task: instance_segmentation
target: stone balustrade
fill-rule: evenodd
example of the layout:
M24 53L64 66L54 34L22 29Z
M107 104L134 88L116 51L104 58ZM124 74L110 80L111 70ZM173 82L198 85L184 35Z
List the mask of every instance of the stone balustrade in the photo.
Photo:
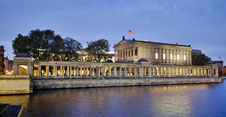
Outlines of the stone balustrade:
M133 78L140 77L138 78L165 77L218 77L218 68L215 66L201 66L179 65L153 65L149 63L100 63L78 62L74 62L54 61L36 61L33 63L34 67L33 73L32 75L37 78Z

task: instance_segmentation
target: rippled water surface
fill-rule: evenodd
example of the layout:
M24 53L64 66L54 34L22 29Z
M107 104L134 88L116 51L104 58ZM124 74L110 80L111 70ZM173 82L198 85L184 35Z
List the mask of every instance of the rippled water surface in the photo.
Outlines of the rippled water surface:
M47 90L38 90L33 93L34 94L28 95L0 96L0 103L7 103L19 105L23 104L24 108L22 116L115 116L174 116L226 116L226 81L219 84L209 84L187 85L158 86L129 87L121 87L99 88L73 89Z

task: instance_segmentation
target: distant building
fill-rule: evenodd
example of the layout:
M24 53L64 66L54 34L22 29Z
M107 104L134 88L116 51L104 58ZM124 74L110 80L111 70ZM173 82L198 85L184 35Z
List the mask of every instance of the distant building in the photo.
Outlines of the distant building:
M192 49L192 56L195 55L201 55L202 53L202 51L197 49Z
M219 73L218 71L219 75L220 76L226 76L226 68L223 68L223 61L211 61L206 64L208 65L217 65L219 69Z
M13 61L8 59L8 57L5 57L4 60L4 73L8 75L11 74L13 74Z
M89 54L83 49L76 52L79 54L79 61L84 62L88 62L86 61L91 62L95 62L93 57L92 59L90 55L89 57ZM107 53L107 58L102 58L100 62L110 62L108 61L116 62L113 60L115 60L114 56L115 58L115 53L113 52L105 52L106 55Z
M0 46L0 75L4 74L4 53L5 49L4 51L4 46Z
M191 65L192 63L191 53L192 47L189 45L182 45L177 43L175 44L163 43L147 41L139 40L131 39L133 40L127 39L125 39L123 35L123 39L120 42L115 45L114 44L115 54L115 61L118 62L137 62L141 59L144 60L144 59L153 64L164 64L183 65Z
M192 49L192 56L198 55L202 55L203 54L201 50L196 49ZM207 60L208 58L210 62L211 60L212 59L204 54L204 55Z
M219 76L223 76L226 77L226 67L222 67L224 68L219 68L219 74L220 72Z
M211 61L206 64L208 65L214 65L214 64L218 66L218 68L223 68L223 61Z

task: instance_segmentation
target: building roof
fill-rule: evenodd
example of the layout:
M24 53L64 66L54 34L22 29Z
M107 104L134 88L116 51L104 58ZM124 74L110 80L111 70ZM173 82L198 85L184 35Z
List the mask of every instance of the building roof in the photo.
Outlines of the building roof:
M148 60L144 58L142 58L137 61L139 62L148 62Z
M32 57L26 53L19 53L15 56L18 57Z
M207 63L210 64L214 64L219 63L223 63L223 61L211 61Z
M147 43L158 44L168 45L179 46L187 47L191 47L191 45L184 45L176 43L177 44L163 43L159 42L155 42L143 40L137 40L134 38L132 39L122 39L122 41L135 42Z

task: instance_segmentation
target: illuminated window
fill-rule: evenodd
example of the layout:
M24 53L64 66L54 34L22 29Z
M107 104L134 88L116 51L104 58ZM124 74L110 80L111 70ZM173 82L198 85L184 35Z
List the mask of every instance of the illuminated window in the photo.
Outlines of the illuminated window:
M155 53L155 59L158 59L158 53Z
M178 53L177 56L177 60L180 60L180 57Z
M174 59L173 58L173 54L170 54L170 60Z
M26 75L27 73L27 65L18 65L18 72L17 70L18 74L19 75Z
M163 53L163 59L166 59L166 55L167 54Z
M184 60L186 60L186 55L184 55Z

